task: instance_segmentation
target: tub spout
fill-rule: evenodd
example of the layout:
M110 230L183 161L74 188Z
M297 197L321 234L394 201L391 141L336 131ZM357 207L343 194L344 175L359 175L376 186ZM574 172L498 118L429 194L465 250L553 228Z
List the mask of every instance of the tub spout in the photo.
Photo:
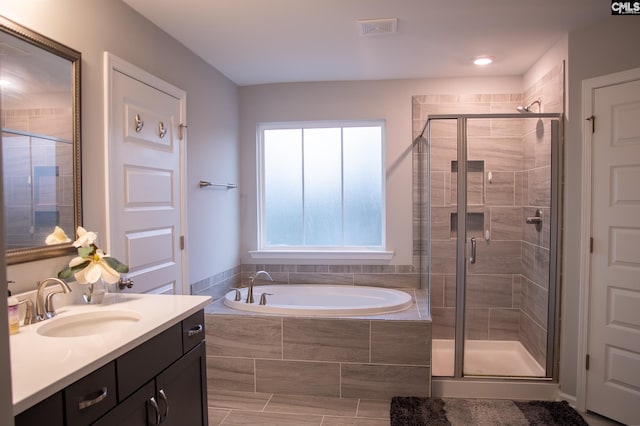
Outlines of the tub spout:
M251 278L250 276L250 281L247 296L246 303L254 303L253 292L253 287L256 279L262 276L268 280L273 281L272 277L270 276L268 272L264 271L257 271Z

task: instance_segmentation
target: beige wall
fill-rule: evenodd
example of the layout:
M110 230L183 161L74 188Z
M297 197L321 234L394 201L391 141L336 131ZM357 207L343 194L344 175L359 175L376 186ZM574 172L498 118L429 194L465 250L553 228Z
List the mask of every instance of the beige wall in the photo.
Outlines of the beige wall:
M86 0L58 0L54 2L37 2L17 0L3 0L1 13L6 17L81 52L82 100L83 212L85 227L101 234L105 234L106 208L104 192L103 121L103 52L108 51L174 85L187 92L187 195L188 233L186 237L189 261L188 266L189 281L194 282L238 265L238 211L239 197L237 191L202 191L196 185L199 179L227 182L238 182L237 132L238 126L237 86L182 45L120 1ZM35 281L56 274L68 260L63 258L8 267L8 278L17 281L15 288L25 290L35 288Z

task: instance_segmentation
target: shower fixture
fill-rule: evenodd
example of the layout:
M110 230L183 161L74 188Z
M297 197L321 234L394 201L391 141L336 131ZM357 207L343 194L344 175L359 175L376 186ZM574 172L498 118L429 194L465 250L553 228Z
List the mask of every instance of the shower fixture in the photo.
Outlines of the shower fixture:
M520 105L516 108L518 112L523 113L529 113L531 112L530 108L535 104L538 104L539 113L541 112L540 110L541 104L541 100L539 97L538 99L530 103L526 106Z

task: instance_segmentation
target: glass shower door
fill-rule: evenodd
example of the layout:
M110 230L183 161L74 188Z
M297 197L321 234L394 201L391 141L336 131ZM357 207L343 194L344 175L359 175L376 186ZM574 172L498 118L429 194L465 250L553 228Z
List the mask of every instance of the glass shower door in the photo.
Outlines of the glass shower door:
M459 179L465 179L466 184L457 187L465 192L457 201L466 203L457 211L465 216L458 220L464 221L465 239L459 238L459 254L466 262L460 262L458 273L463 275L463 297L459 297L458 306L464 306L464 345L463 376L522 377L546 377L549 284L551 181L551 141L550 120L537 118L486 118L466 119L466 139L459 148L458 169L452 172Z

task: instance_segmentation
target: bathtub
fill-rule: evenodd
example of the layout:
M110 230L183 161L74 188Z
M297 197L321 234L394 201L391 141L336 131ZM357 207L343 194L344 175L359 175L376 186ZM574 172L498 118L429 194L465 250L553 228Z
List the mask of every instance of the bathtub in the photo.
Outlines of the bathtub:
M411 295L399 290L375 287L339 285L265 285L254 287L254 304L245 303L248 288L239 289L241 294L241 301L235 301L236 291L232 290L225 295L224 304L232 309L262 313L286 315L337 316L385 314L404 310L412 306L413 302ZM270 293L266 297L266 306L258 303L263 293Z

